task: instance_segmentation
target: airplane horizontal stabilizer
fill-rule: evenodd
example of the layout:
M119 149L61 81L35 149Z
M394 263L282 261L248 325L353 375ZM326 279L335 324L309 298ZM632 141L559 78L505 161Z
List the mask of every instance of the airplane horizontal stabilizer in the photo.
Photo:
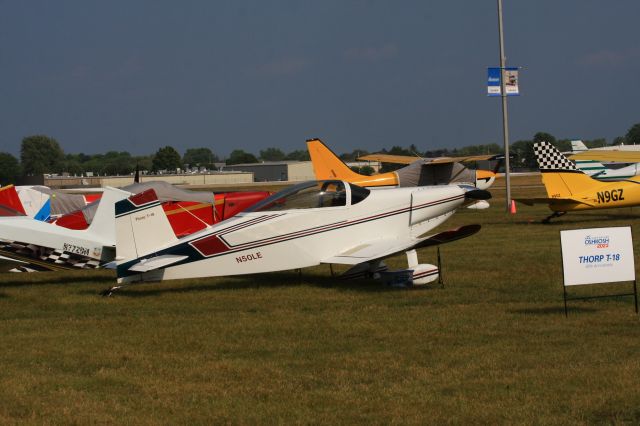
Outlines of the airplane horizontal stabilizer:
M163 256L152 257L154 258L145 259L135 264L129 268L130 271L139 272L146 272L157 269L163 268L170 265L178 262L187 258L189 256L169 255L161 255Z

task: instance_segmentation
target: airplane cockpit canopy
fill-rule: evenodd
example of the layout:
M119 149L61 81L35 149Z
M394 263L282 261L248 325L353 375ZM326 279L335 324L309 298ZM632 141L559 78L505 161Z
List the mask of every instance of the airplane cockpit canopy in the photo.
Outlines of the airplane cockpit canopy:
M278 211L294 209L304 209L334 207L342 207L355 204L365 199L370 194L369 190L347 182L339 180L327 180L323 181L309 181L298 184L281 191L267 198L246 210L248 212Z

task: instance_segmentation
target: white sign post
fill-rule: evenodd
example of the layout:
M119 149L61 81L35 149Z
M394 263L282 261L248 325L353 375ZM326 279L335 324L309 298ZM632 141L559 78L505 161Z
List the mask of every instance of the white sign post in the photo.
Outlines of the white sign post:
M634 296L636 313L638 313L637 295L632 235L630 226L624 227L594 228L560 231L564 281L563 285L564 295L565 315L567 315L567 301L566 290L567 286L633 281L633 293L576 298L572 300L616 296Z

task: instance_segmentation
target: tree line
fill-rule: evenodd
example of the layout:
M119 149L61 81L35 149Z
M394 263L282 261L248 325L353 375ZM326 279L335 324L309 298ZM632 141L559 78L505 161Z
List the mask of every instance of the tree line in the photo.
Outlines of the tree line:
M136 169L154 172L183 170L187 168L194 168L212 170L222 160L209 147L188 148L182 156L173 146L166 146L150 155L134 156L125 151L109 151L103 154L65 154L57 139L44 135L34 135L23 138L19 160L9 153L0 152L0 184L14 183L20 176L69 173L71 175L81 175L90 172L96 175L131 175ZM460 148L429 149L422 151L413 144L408 147L394 146L388 149L384 148L378 152L387 154L416 156L426 158L445 156L461 156L502 153L502 146L496 143L472 145ZM510 153L515 157L511 164L514 169L537 169L532 147L535 142L548 141L564 152L571 150L570 139L558 139L546 132L538 132L529 140L518 140L510 145ZM296 150L286 154L278 148L272 147L260 151L258 156L240 149L233 150L223 163L230 165L268 161L309 161L309 153L305 150ZM604 138L582 141L590 148L624 144L640 144L640 122L630 128L624 136L616 137L609 145ZM351 152L340 154L342 161L354 161L359 157L371 153L363 149L356 149ZM383 165L383 171L393 169L394 165ZM366 169L367 174L373 170Z

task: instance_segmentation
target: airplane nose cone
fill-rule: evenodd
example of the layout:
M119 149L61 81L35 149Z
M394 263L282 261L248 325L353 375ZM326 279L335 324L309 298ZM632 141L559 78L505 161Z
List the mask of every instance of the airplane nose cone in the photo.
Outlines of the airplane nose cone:
M476 188L483 190L487 189L494 183L496 176L494 172L486 170L476 170Z

